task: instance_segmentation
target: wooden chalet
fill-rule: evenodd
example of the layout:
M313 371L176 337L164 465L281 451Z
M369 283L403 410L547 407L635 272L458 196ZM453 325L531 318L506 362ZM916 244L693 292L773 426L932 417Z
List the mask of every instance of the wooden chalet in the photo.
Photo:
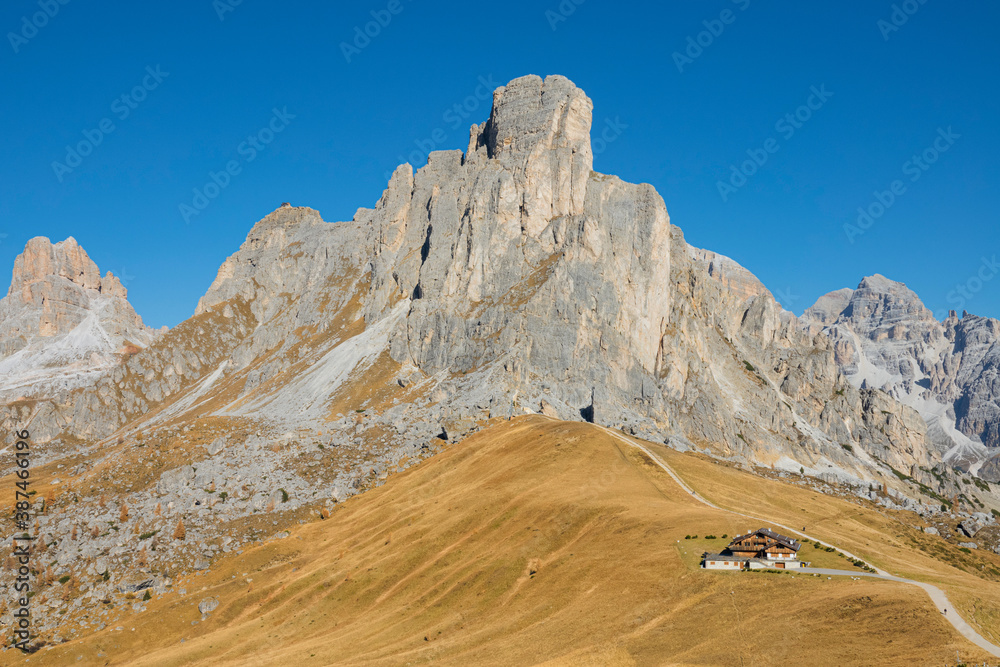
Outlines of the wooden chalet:
M779 534L766 528L761 528L753 532L734 538L722 554L704 554L703 566L708 569L763 569L768 568L787 569L804 567L809 565L798 560L798 554L802 544L796 540Z

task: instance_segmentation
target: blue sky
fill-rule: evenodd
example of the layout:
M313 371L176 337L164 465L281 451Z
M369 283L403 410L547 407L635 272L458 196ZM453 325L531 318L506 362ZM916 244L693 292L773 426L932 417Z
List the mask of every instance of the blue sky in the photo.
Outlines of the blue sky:
M317 208L328 221L350 219L358 207L375 204L393 167L428 149L466 148L469 126L489 116L483 88L526 74L564 74L584 88L595 102L595 137L614 124L594 163L596 170L655 185L690 243L731 256L756 273L787 307L799 313L821 295L877 272L909 284L934 311L951 308L1000 317L998 187L1000 145L996 3L907 0L895 15L892 1L852 0L835 3L766 3L761 0L653 3L582 1L467 3L408 0L339 3L207 0L105 5L72 0L10 0L0 10L0 75L5 97L0 113L6 137L0 168L0 270L5 285L15 258L31 236L76 237L103 270L124 276L133 304L149 325L174 325L190 316L224 259L237 250L254 223L285 201ZM361 49L342 49L375 17L387 24ZM195 198L232 161L238 171L205 202ZM97 144L87 156L67 155L80 142ZM204 210L184 216L180 206L204 205ZM859 207L871 214L858 226Z

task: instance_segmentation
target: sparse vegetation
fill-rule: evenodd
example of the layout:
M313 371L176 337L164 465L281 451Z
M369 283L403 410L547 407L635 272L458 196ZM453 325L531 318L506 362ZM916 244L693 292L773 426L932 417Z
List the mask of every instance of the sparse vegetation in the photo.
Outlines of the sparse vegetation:
M157 664L211 664L214 650L234 663L277 662L289 655L336 656L353 663L378 651L387 663L406 662L414 644L398 647L385 644L385 637L427 638L437 662L471 664L488 661L473 637L445 626L453 609L462 609L464 624L493 632L490 649L524 662L557 661L568 653L567 628L598 649L631 632L628 643L612 652L579 652L579 658L597 664L728 664L743 632L760 646L779 646L788 660L808 664L953 664L957 643L969 663L985 659L935 615L923 590L873 579L817 578L792 570L762 570L749 573L697 573L702 552L725 545L695 545L674 550L657 547L661 534L714 526L720 530L751 528L746 520L696 503L659 468L637 465L644 456L625 447L624 456L585 424L533 423L530 417L473 435L470 440L388 481L384 492L363 495L337 508L338 521L313 521L295 528L295 538L264 542L248 556L222 554L202 576L176 583L191 595L136 593L132 598L158 601L114 638L116 660ZM983 599L976 609L994 609L1000 595L974 573L945 566L906 544L907 539L942 542L907 529L894 517L784 481L766 480L697 455L657 451L686 482L714 503L801 528L904 577L920 571L946 589L960 614L970 609L969 592ZM41 664L71 664L79 654L104 649L108 634L86 634L38 655ZM225 597L226 612L197 627L198 642L191 641L194 604L207 596ZM843 554L829 554L815 545L804 560L848 570ZM593 494L580 494L580 482L610 468L616 475L615 485L592 485ZM260 620L292 608L280 633L265 639ZM420 604L428 591L448 592L449 600L439 608ZM399 507L384 498L412 499L411 512L400 522ZM816 627L809 634L786 631L806 616ZM737 605L753 604L755 611L736 620L730 598ZM990 616L969 614L970 623L992 631ZM270 516L252 515L266 536L272 532ZM558 441L568 457L542 457ZM571 625L547 622L572 609ZM634 633L634 621L642 616L650 631ZM665 643L661 630L684 627ZM116 611L132 611L115 592ZM643 543L651 548L620 549L622 543ZM385 548L382 533L392 530L392 548ZM433 565L447 553L448 571ZM945 544L958 560L973 560ZM611 505L624 508L621 516L605 511ZM531 503L511 502L530 493ZM489 570L490 577L464 575ZM470 525L468 517L490 517ZM375 603L382 590L393 594ZM707 598L724 604L696 604ZM306 508L315 519L318 506ZM169 524L157 523L168 536Z

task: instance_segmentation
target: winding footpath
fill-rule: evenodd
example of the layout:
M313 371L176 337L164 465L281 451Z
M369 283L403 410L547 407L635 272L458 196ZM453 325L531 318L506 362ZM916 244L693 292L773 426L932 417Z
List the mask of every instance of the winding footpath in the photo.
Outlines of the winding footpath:
M803 568L799 571L810 574L856 576L864 576L918 586L927 593L937 608L961 635L979 647L995 656L1000 657L1000 647L986 640L961 618L942 590L930 584L894 576L883 570L870 565L877 573L871 573L819 568ZM599 428L618 440L647 454L649 458L668 474L681 488L699 502L711 508L776 526L802 537L837 550L849 558L865 561L845 550L817 539L803 532L765 518L721 508L702 497L689 486L664 462L649 449L619 432L599 425Z

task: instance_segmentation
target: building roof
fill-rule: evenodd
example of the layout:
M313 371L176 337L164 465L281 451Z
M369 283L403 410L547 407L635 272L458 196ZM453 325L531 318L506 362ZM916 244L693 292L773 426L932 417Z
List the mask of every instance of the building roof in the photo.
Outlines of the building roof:
M796 552L801 548L801 543L793 539L774 532L766 528L761 528L753 532L745 535L735 537L730 544L731 547L735 543L756 535L760 535L768 538Z
M711 560L735 562L747 562L750 560L757 560L743 557L738 557L730 555L704 553L703 558L705 560Z

